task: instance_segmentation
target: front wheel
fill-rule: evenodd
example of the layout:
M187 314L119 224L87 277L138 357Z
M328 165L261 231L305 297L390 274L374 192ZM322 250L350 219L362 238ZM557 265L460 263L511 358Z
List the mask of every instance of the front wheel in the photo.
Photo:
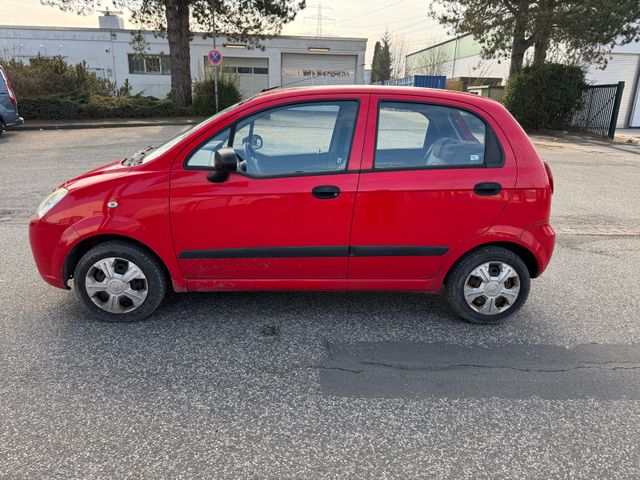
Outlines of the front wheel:
M121 241L112 241L97 245L84 254L77 264L74 274L74 282L76 294L87 308L102 320L113 322L132 322L144 319L153 313L163 300L166 290L166 277L159 261L143 249L133 244Z
M495 324L514 314L520 309L527 299L530 287L530 275L528 269L520 257L512 251L499 247L483 247L472 252L460 259L452 269L448 276L445 288L446 297L456 313L465 320L473 323L488 324Z

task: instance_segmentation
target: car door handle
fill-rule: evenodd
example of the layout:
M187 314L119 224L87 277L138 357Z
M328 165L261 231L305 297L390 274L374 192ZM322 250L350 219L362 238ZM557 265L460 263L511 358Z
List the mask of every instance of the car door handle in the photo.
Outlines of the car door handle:
M313 196L319 199L331 199L336 198L340 195L340 190L337 186L325 185L317 186L312 189Z
M502 188L501 184L493 182L484 182L474 185L474 191L477 195L486 196L496 195L501 192Z

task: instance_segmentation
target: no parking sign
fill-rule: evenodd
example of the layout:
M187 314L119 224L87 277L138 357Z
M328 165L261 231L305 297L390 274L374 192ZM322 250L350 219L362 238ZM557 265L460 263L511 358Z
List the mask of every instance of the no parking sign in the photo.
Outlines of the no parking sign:
M223 57L222 53L218 50L216 49L212 49L208 54L208 60L213 66L218 65L222 63Z

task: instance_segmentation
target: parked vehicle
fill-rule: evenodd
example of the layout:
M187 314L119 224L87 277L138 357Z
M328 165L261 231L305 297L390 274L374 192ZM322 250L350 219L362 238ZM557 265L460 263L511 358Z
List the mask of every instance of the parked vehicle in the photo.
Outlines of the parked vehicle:
M489 99L457 92L417 88L348 86L299 88L269 91L222 112L159 147L144 149L127 159L99 168L61 185L42 202L30 224L30 242L40 274L50 284L65 289L72 278L79 299L100 318L111 321L134 321L149 316L161 303L166 291L273 290L394 290L436 292L443 290L453 309L466 321L493 324L519 311L528 296L531 279L545 271L554 247L555 233L549 223L553 179L549 167L539 157L529 138L503 106Z
M25 122L18 114L17 101L13 91L5 73L2 67L0 65L0 136L5 129L21 125Z

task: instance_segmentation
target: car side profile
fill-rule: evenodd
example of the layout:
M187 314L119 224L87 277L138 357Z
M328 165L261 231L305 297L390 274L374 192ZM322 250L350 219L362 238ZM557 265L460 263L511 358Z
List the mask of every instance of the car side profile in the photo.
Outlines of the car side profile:
M40 205L30 223L30 242L39 273L50 285L67 289L71 279L79 299L97 316L107 321L135 321L149 316L158 308L168 288L176 292L238 290L390 290L444 293L454 311L466 321L494 324L519 311L528 296L531 278L539 277L550 262L556 235L549 223L553 178L524 131L504 107L493 100L459 92L405 87L346 86L342 87L306 87L270 90L221 112L157 148L147 147L128 158L89 172L59 186Z
M25 122L24 121L18 112L17 105L17 101L6 74L0 65L0 136L6 128L7 129L21 125Z

